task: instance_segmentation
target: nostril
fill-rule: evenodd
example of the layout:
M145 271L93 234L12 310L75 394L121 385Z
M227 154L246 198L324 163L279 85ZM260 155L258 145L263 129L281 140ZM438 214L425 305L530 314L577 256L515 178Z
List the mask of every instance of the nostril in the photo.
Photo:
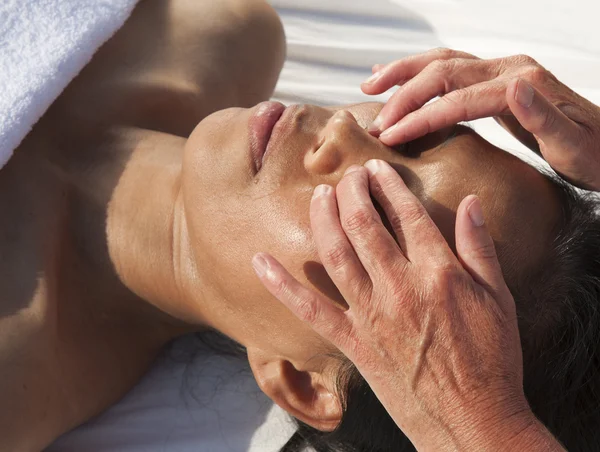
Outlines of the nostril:
M330 116L327 122L317 137L316 144L305 156L305 166L309 172L322 175L325 174L330 174L336 171L342 166L345 159L351 152L358 131L361 130L353 114L346 110L339 110Z
M324 144L326 140L326 139L325 135L321 135L319 138L319 140L316 145L312 153L313 154L317 153L322 147Z

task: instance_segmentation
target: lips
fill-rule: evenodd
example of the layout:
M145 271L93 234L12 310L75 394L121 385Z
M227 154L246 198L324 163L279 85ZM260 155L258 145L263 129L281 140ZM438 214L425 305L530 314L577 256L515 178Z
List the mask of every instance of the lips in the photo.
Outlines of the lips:
M265 154L273 129L278 121L281 117L286 108L284 105L278 102L264 102L257 105L254 112L249 120L250 151L251 157L257 172L262 168Z

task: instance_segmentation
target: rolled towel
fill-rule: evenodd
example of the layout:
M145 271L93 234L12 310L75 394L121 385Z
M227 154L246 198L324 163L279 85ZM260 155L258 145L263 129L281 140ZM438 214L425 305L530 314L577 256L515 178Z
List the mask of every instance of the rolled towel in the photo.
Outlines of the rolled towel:
M0 169L4 166L21 142L54 101L91 59L93 55L125 22L138 0L0 0Z

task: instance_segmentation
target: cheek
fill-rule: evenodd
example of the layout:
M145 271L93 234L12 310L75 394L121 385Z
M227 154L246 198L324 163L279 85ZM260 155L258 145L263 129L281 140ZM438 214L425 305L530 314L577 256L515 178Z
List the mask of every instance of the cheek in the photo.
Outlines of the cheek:
M294 203L290 192L287 197L267 198L262 202L239 198L220 203L221 209L213 211L209 218L205 218L206 228L202 235L205 282L212 285L210 292L221 300L228 309L221 309L225 316L234 311L244 324L244 328L233 328L225 333L245 345L259 347L265 350L273 350L283 356L293 356L303 360L311 359L315 352L329 346L311 328L299 320L280 302L271 295L261 283L251 267L251 257L259 251L270 253L303 285L317 290L334 299L337 291L320 264L313 240L308 217L308 201Z
M303 283L307 281L304 268L307 262L313 262L318 260L308 219L308 208L300 207L292 211L289 207L292 203L271 200L267 203L261 203L244 196L207 200L207 205L199 209L197 222L203 224L198 239L201 244L200 251L206 264L206 271L213 273L215 280L224 285L223 289L232 297L240 295L240 284L232 284L224 280L232 279L256 286L261 290L253 291L256 296L265 296L265 290L258 281L251 267L251 258L258 252L269 253L282 263L291 274Z

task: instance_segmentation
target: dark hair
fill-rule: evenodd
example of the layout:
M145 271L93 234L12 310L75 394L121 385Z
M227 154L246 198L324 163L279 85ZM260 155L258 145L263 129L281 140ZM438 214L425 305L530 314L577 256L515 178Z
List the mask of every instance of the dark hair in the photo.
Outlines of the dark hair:
M505 275L516 303L523 351L524 371L524 391L534 413L566 447L571 452L600 450L600 364L599 359L600 333L600 217L596 209L598 202L593 194L581 193L554 177L548 176L555 186L562 208L562 216L554 234L554 238L538 267L518 276L509 271ZM281 452L299 452L310 446L317 452L354 452L415 451L414 447L394 423L359 372L350 362L342 360L338 378L338 391L341 397L344 414L338 427L333 432L322 432L298 421L298 430L283 448Z

